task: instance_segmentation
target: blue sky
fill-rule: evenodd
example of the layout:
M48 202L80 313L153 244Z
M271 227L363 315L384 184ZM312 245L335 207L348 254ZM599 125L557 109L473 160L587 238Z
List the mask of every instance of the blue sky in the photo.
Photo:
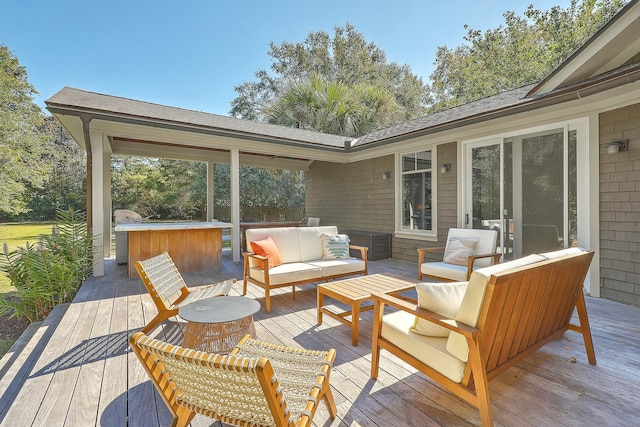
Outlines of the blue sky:
M411 65L413 72L427 81L432 71L437 46L455 47L462 43L466 24L475 29L492 29L504 22L502 14L510 9L521 15L529 3L541 10L556 5L566 8L571 0L489 0L439 1L417 0L325 0L321 1L291 0L284 1L208 0L171 1L129 0L92 1L82 0L11 0L4 2L0 16L0 43L7 46L27 70L30 82L40 94L35 100L40 105L64 86L200 111L226 115L236 94L234 87L245 81L252 81L258 69L268 69L271 63L267 54L270 42L300 42L312 31L325 31L332 35L334 27L350 23L370 41L385 51L389 61Z

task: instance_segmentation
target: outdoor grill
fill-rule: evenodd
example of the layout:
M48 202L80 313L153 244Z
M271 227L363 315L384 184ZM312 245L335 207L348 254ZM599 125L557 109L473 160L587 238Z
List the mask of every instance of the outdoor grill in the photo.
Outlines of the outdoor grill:
M128 231L115 231L116 259L117 264L124 264L128 262ZM142 217L137 213L130 210L121 209L114 211L114 221L116 225L123 223L137 223L142 222Z

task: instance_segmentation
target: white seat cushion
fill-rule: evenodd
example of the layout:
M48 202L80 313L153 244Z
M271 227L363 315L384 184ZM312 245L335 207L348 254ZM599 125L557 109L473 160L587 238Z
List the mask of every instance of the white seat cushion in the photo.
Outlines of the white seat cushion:
M322 270L320 267L306 263L295 262L280 265L269 269L269 273L270 285L275 285L302 281L314 279L321 279L322 275ZM266 282L265 281L264 269L258 267L254 268L251 268L249 273L250 277L262 283Z
M345 258L347 259L327 260L320 260L310 261L309 264L317 267L322 270L322 277L327 277L342 274L352 273L364 270L365 266L365 262L362 260L354 258Z
M452 380L458 383L462 381L463 376L466 364L449 354L446 349L447 338L437 337L430 337L414 333L410 331L414 323L415 316L409 313L401 311L384 314L381 331L381 336L388 341L409 353L421 361Z
M420 269L423 274L438 277L442 277L457 281L467 281L467 267L443 262L428 262L422 264ZM478 268L480 267L475 267L474 270Z

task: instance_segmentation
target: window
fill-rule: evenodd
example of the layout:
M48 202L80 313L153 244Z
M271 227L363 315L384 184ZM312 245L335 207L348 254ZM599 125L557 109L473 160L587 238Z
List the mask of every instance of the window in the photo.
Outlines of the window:
M427 150L414 153L402 155L402 178L401 182L402 188L402 230L432 230L432 150Z

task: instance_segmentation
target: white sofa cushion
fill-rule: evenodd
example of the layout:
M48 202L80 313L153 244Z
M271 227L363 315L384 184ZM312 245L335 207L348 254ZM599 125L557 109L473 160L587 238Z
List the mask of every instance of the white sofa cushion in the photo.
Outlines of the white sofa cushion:
M263 240L269 237L273 240L279 251L282 264L302 261L301 256L300 245L296 228L292 227L275 227L277 228L257 229L247 229L245 233L247 245L247 249L251 248L251 242L256 241Z
M365 261L355 258L346 258L348 259L328 260L320 260L310 261L308 264L321 268L322 272L322 277L328 277L341 274L353 273L364 270L365 266Z
M295 262L280 265L269 269L269 275L270 285L275 285L300 281L309 280L317 278L321 278L322 270L320 267L307 263ZM265 282L265 274L263 269L259 267L250 268L249 274L251 278L263 283Z
M489 279L493 274L528 265L546 260L544 257L537 255L530 255L515 260L482 268L474 271L472 274L455 320L466 324L475 327L477 324L484 296ZM467 362L469 350L466 340L463 335L456 332L451 332L447 341L446 348L450 353L462 361Z
M443 262L426 262L421 265L420 269L423 274L439 277L447 277L453 280L460 281L467 281L467 267ZM474 266L474 270L482 267Z
M446 350L447 338L437 337L429 337L411 332L414 322L414 316L412 314L402 311L396 311L384 315L382 323L381 336L388 341L400 348L407 349L411 349L411 353L422 362L430 366L453 381L458 382L462 381L463 376L466 363L465 363L449 354Z
M320 235L323 233L337 235L338 231L336 226L322 226L318 227L308 227L292 228L291 230L295 232L298 240L299 261L306 261L321 260L323 257L323 247Z
M465 280L464 282L432 283L416 283L416 289L418 300L418 305L423 308L453 319L457 314L468 284ZM422 335L437 337L449 337L450 330L426 320L416 316L412 331Z

